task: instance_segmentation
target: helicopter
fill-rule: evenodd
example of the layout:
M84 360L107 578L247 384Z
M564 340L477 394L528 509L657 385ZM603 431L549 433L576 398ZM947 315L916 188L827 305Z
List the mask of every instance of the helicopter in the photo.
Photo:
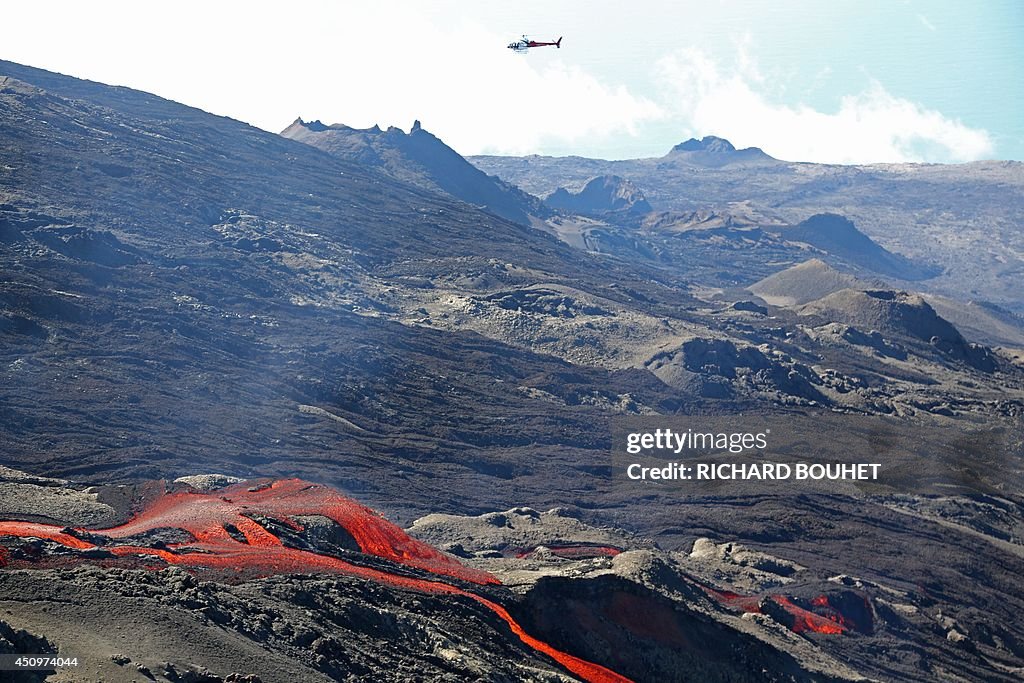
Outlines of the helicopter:
M555 42L540 42L529 39L526 35L523 35L521 40L510 43L507 47L517 53L526 53L529 48L548 46L554 46L559 49L562 38L561 36Z

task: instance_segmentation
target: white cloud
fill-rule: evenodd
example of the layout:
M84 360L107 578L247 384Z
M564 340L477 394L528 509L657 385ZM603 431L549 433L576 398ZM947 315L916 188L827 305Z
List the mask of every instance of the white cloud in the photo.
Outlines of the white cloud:
M504 47L513 37L498 35L472 25L462 25L434 36L440 47L418 59L414 75L395 70L378 74L396 95L382 110L379 97L363 113L367 118L389 116L405 125L415 117L462 154L485 153L528 154L551 144L567 145L625 136L635 136L641 123L662 117L665 113L651 100L637 96L624 86L607 84L583 68L563 62L555 48L544 48L526 55L515 55ZM381 88L379 81L365 83L366 93Z
M386 26L386 32L350 31L340 41L325 27L302 48L315 67L289 69L291 95L285 100L290 112L268 112L259 124L274 130L289 122L296 115L364 127L377 123L407 128L415 118L462 154L492 153L530 154L552 141L565 144L634 135L642 122L663 115L658 105L634 94L624 87L608 85L582 68L564 63L558 48L542 48L520 56L505 48L517 35L501 35L467 19L443 24L410 5L389 6L384 4L338 12L334 3L317 6L321 25ZM333 74L326 83L323 74Z
M141 89L278 132L298 116L360 127L397 125L407 129L415 118L464 155L488 151L516 154L534 152L548 144L598 143L636 134L639 124L663 115L656 103L570 63L569 49L544 48L520 57L504 47L518 35L501 34L452 12L434 15L425 4L395 0L356 4L324 0L309 0L294 7L254 0L213 3L181 0L172 6L120 0L97 7L70 0L43 0L12 6L4 57L74 75Z
M219 114L232 116L276 133L297 116L360 127L396 125L407 127L416 119L464 155L485 152L519 154L549 150L636 157L638 149L667 149L682 133L723 135L739 146L759 146L777 157L798 160L842 162L970 160L994 154L990 135L888 92L880 83L842 99L833 113L794 103L793 74L761 69L750 55L751 36L735 41L736 57L727 68L698 49L682 50L657 62L657 85L640 78L648 68L616 69L620 56L605 57L603 41L595 54L594 27L588 32L552 19L553 24L568 31L562 49L542 48L520 57L504 47L518 35L501 33L522 20L470 20L456 3L444 11L430 12L430 4L396 0L362 3L310 0L293 7L258 0L209 2L180 0L172 5L111 0L98 6L73 0L39 0L12 4L5 14L4 58L105 82L139 88ZM805 98L831 78L826 66L800 92ZM630 58L648 60L660 48L646 45Z
M550 142L569 145L621 136L637 136L640 124L665 116L660 107L648 99L636 96L623 86L610 87L579 67L557 62L539 69L530 67L515 75L515 79L493 82L490 90L480 93L484 101L477 102L471 115L478 114L493 123L488 130L478 128L474 132L478 139L466 141L465 147L506 153L523 154L533 152ZM511 99L512 107L506 106Z
M789 160L837 163L857 163L931 161L964 161L984 158L993 154L993 142L985 130L973 128L906 99L892 95L877 81L862 92L842 97L837 111L828 114L803 104L793 105L776 102L766 93L767 87L747 56L739 60L739 68L726 68L699 49L685 49L659 60L657 70L665 91L667 106L695 136L713 134L728 138L738 147L758 146L775 157Z

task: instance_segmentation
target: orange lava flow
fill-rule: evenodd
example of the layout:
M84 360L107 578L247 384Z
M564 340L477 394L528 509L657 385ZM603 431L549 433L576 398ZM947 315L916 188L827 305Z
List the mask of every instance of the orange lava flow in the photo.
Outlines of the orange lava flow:
M827 596L821 595L811 600L811 604L817 608L829 610L830 614L826 617L801 607L785 596L774 594L767 598L782 607L793 621L787 627L796 633L812 632L830 634L842 634L848 630L849 626L843 616L831 607ZM722 604L730 608L749 613L763 613L760 599L755 596L747 596L732 592L702 586L705 592Z
M789 627L796 633L802 633L808 631L829 634L843 634L847 629L843 624L800 607L784 596L774 595L772 599L783 607L793 618L793 624Z
M382 518L379 514L329 488L291 478L252 488L244 483L209 493L182 492L165 494L125 524L102 530L68 529L54 525L0 520L0 536L46 539L75 550L101 549L118 557L156 557L171 565L269 575L284 573L334 573L368 579L388 586L434 594L455 595L470 598L496 614L525 645L554 659L565 668L590 683L630 683L630 680L604 667L565 653L526 633L503 606L474 593L442 581L448 577L480 585L501 583L491 574L468 567L431 546L407 535L402 529ZM439 580L416 578L355 564L336 557L284 546L279 538L251 518L255 516L268 517L299 530L301 525L294 516L321 515L333 519L350 533L364 553L439 575ZM99 536L115 541L166 528L185 530L196 540L153 547L110 544L99 546L84 539ZM10 564L9 553L0 546L0 567ZM243 542L227 531L230 526L244 537ZM79 561L96 561L82 556Z
M39 538L53 541L72 548L82 550L95 548L95 545L82 540L63 532L59 526L25 522L0 521L0 536L14 536Z
M511 629L526 645L551 657L567 669L583 679L592 683L632 683L631 679L622 676L600 665L580 659L560 651L545 643L527 634L522 628L504 608L499 605L479 596L471 595L476 600L490 609L508 624Z
M115 539L133 536L160 528L177 528L190 532L199 543L189 545L222 557L251 556L253 562L264 562L267 549L282 545L279 539L250 518L255 515L281 520L294 528L302 528L292 517L303 515L321 515L331 518L352 535L363 552L430 572L480 584L497 584L497 579L488 573L467 567L429 545L412 538L400 528L384 519L374 511L327 487L295 479L275 481L264 487L253 487L244 483L220 490L213 494L177 493L166 494L137 516L123 525L93 532ZM247 543L239 543L232 538L225 528L230 523L244 535ZM302 572L302 566L294 566L291 571ZM288 571L287 567L281 564L276 571ZM285 556L275 558L286 563Z
M746 596L734 592L715 589L707 586L701 585L705 592L722 604L730 608L749 613L761 613L760 600L755 596Z

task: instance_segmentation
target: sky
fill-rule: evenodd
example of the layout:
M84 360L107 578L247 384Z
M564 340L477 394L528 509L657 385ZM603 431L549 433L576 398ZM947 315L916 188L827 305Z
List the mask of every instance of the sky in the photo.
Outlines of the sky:
M660 156L686 138L717 134L739 147L758 146L779 159L835 163L940 162L1024 158L1024 1L885 0L663 1L656 0L376 1L243 2L207 0L104 2L36 0L5 5L0 58L106 83L130 86L278 133L297 117L359 127L395 125L407 131L415 119L462 154L575 155L611 159ZM524 33L537 40L563 38L562 47L533 49L521 56L505 48Z

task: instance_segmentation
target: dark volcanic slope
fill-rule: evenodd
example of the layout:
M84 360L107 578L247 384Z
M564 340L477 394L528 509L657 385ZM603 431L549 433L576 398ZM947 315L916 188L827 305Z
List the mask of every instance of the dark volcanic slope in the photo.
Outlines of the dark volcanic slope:
M614 176L604 176L591 179L578 191L571 191L561 187L546 198L547 204L553 208L583 215L601 217L611 215L618 215L624 217L639 217L653 210L640 190L627 180Z
M57 206L66 213L58 218L94 229L115 230L128 237L135 248L150 248L166 258L200 252L216 260L213 227L233 212L246 211L259 218L329 234L334 241L352 250L353 259L366 266L401 253L451 257L478 255L478 240L485 236L492 245L489 256L512 258L529 254L533 266L565 268L572 253L531 230L504 222L390 179L365 166L349 162L236 122L139 92L76 80L0 61L0 72L18 80L3 81L4 168L0 177L8 203L17 200L40 211ZM417 225L408 221L418 214Z
M829 253L842 258L867 270L898 279L911 280L927 279L938 275L940 271L932 267L919 265L900 255L886 250L857 229L853 222L842 216L834 214L817 214L795 225L781 230L781 235L788 240L808 243Z
M408 134L393 126L384 131L377 127L361 130L338 124L327 126L318 121L306 122L299 118L283 131L281 135L316 147L339 157L378 169L408 183L461 200L512 221L528 225L532 216L545 218L552 213L539 199L496 177L486 175L435 136L423 129L417 120Z
M398 284L426 291L445 278L489 288L564 282L626 301L654 284L639 282L631 294L608 286L618 265L599 263L542 233L401 183L303 144L155 97L2 62L5 77L0 94L0 240L5 276L0 286L5 459L27 469L84 478L158 477L193 472L198 464L227 471L303 474L380 496L383 505L410 504L425 512L444 499L464 506L517 502L497 491L454 482L486 476L500 482L574 462L572 447L541 463L520 454L552 441L586 446L596 408L579 398L629 394L655 406L668 398L664 386L645 372L586 369L480 337L407 326L385 320L389 294ZM452 486L466 497L452 501ZM415 486L403 478L416 471Z

